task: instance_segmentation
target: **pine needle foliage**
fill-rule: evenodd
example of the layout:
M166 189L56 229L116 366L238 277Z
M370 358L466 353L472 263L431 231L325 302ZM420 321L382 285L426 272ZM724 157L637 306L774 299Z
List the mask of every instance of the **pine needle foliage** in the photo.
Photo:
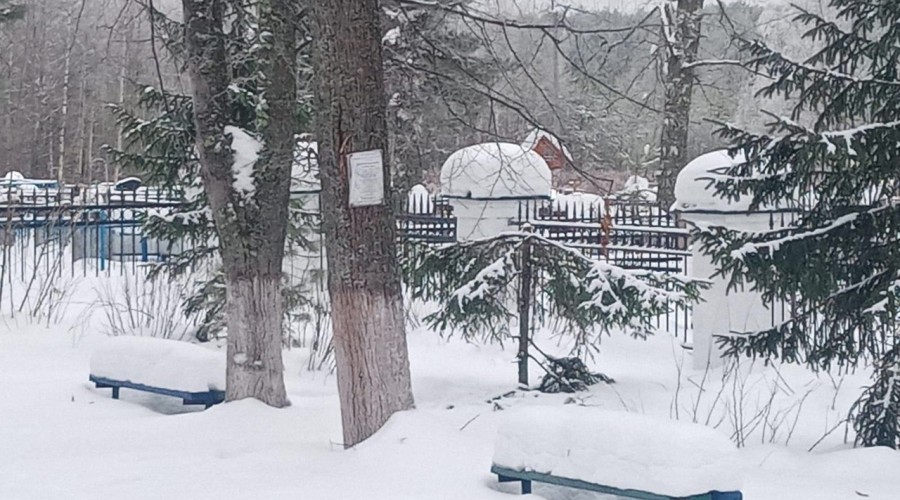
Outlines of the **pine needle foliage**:
M439 248L424 246L415 249L402 263L406 283L413 298L438 303L438 310L425 318L429 325L443 334L451 335L457 333L467 340L501 343L509 339L508 320L517 313L515 297L526 256L537 285L533 316L554 325L561 334L571 339L574 353L581 356L590 355L599 348L602 335L621 330L641 339L656 332L655 319L677 306L695 302L706 283L681 276L642 270L627 270L586 257L578 251L529 232L510 232L492 238L455 244Z
M218 237L201 180L199 162L195 150L195 131L192 97L149 86L139 90L136 106L108 105L123 133L124 142L122 151L108 145L103 148L110 160L124 171L139 172L146 183L157 187L171 207L141 215L145 235L170 243L172 256L151 269L150 280L159 277L176 278L200 270L209 270L195 278L195 292L183 300L183 310L186 315L200 318L199 339L208 339L220 333L224 326L225 289L219 256ZM229 32L226 47L231 65L232 83L228 89L232 124L252 134L258 133L267 123L264 77L257 69L256 55L265 42L258 28L258 14L248 2L229 2ZM289 214L286 259L296 252L316 251L312 236L318 230L318 214L304 206L301 200L292 200ZM153 19L168 54L178 65L184 58L183 25L154 10ZM304 317L305 311L318 306L311 301L304 284L286 284L283 291L286 319ZM297 103L296 112L299 131L308 128L310 120L306 101ZM297 149L298 160L309 164L308 152Z
M865 389L861 397L851 408L850 417L857 435L857 442L864 446L885 446L896 448L897 434L900 429L900 348L895 347L879 360L876 364L873 384Z
M825 15L798 8L795 23L806 28L805 35L813 52L806 60L793 60L758 40L740 40L750 70L772 77L772 82L760 92L764 97L784 97L797 102L790 117L772 115L768 132L760 134L723 124L720 134L734 143L733 153L743 155L745 161L717 173L715 189L725 199L752 198L752 209L760 207L797 210L793 222L767 231L743 232L721 227L704 228L700 234L704 250L713 254L721 275L729 277L731 288L746 286L761 291L766 300L779 300L791 305L791 318L769 329L720 339L729 353L804 363L815 369L852 369L864 362L875 362L875 382L853 409L858 444L898 444L900 437L895 418L900 408L895 398L876 404L896 384L897 355L896 328L900 302L900 208L897 191L900 168L900 2L892 0L831 0Z

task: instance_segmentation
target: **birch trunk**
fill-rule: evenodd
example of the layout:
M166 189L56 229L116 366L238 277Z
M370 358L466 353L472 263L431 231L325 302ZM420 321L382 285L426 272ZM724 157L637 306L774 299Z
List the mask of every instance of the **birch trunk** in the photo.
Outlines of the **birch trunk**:
M96 125L95 114L95 108L91 107L90 112L90 116L88 124L88 133L86 151L86 168L87 170L86 183L89 187L92 184L94 176L94 160L93 155L94 141L94 137Z
M288 404L284 386L281 351L283 326L281 282L288 212L290 173L294 147L296 96L294 77L294 36L290 0L270 0L262 2L260 28L271 33L270 44L260 50L258 61L266 76L264 92L269 110L266 126L261 132L265 148L253 169L253 194L237 192L233 185L231 137L224 132L233 119L227 88L231 84L225 42L225 4L220 0L183 0L189 71L192 83L197 147L203 182L215 223L225 272L228 343L226 400L230 401L252 397L279 408Z
M73 44L68 43L71 36L71 23L67 25L66 49L64 59L64 69L62 93L61 120L58 143L59 149L57 171L57 178L59 193L61 194L63 189L66 151L66 142L68 119L69 95L69 91L71 72L71 51Z
M322 193L323 226L328 264L328 285L332 308L335 351L345 447L353 446L371 436L396 412L413 407L400 281L395 244L395 222L391 204L354 208L348 207L349 176L346 152L381 149L384 160L383 187L386 201L391 200L385 98L378 2L374 0L335 0L314 3L315 49L314 61L316 80L315 114Z
M696 60L700 38L700 11L703 5L703 0L670 0L661 9L662 23L662 39L666 59L663 63L664 71L665 98L660 145L660 172L657 177L658 187L658 203L661 208L668 210L674 202L674 186L679 171L687 163L687 150L694 75L694 71L688 64Z
M125 96L125 90L126 70L129 60L131 28L129 24L129 31L126 35L124 47L124 55L123 60L119 69L118 82L118 97L117 102L120 107L124 106ZM123 151L124 139L124 132L123 128L120 124L117 128L116 141L116 147L117 151ZM119 165L116 161L113 177L114 181L119 181ZM108 167L105 177L105 182L109 182Z
M81 82L79 94L80 108L80 121L78 137L79 141L77 163L77 169L78 181L83 183L85 174L85 151L87 139L87 135L86 130L88 125L88 121L86 79L86 65L82 59L81 72Z

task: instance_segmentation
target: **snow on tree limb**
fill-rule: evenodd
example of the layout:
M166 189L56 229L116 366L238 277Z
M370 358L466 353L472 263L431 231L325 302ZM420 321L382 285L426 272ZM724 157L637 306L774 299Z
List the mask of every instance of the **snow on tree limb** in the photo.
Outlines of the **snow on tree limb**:
M417 248L403 263L407 284L414 298L437 302L440 309L426 318L427 323L443 333L459 332L465 338L504 341L506 321L515 313L509 301L522 269L523 249L528 245L532 272L539 278L537 291L544 299L534 301L536 317L555 320L560 330L574 337L574 351L586 354L597 348L602 334L621 329L634 336L643 337L656 333L652 320L679 304L683 305L696 301L705 282L681 276L645 270L628 270L587 257L578 251L533 233L507 232L495 237L436 248Z
M230 146L233 152L232 174L234 179L232 185L235 192L246 200L252 199L255 193L254 176L254 168L264 147L262 143L240 127L232 126L225 126L225 133L231 136L232 140Z

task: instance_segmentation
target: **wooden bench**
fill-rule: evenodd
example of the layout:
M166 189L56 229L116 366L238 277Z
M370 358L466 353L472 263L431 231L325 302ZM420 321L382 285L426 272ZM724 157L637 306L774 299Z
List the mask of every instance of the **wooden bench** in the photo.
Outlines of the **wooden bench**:
M661 495L649 492L628 489L628 490L597 484L575 479L554 476L549 474L527 471L519 471L494 465L490 471L497 475L499 482L521 482L521 491L523 495L532 493L532 482L539 482L583 490L596 492L643 500L742 500L742 492L726 492L712 491L687 497L674 497Z
M576 489L642 500L742 500L741 488L743 481L742 463L737 449L727 436L705 426L647 415L572 405L536 405L517 408L505 415L498 430L491 470L501 482L520 482L522 494L531 493L533 481Z
M97 388L112 388L112 399L119 399L119 392L121 388L125 388L179 398L182 399L184 405L203 405L208 408L216 404L222 403L225 399L225 391L211 390L203 392L189 392L152 386L131 382L90 375L89 380L94 383Z

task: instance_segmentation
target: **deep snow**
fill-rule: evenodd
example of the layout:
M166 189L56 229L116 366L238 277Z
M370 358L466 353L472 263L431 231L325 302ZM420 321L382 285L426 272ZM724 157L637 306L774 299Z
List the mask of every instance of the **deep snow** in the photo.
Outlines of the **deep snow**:
M500 427L492 463L509 469L531 471L629 490L640 490L668 496L685 497L713 491L739 491L743 483L735 446L726 436L707 426L646 415L574 405L522 408L508 416Z
M741 366L722 384L722 371L687 372L686 353L669 337L657 337L644 342L618 336L606 339L595 365L618 381L575 396L518 392L503 398L515 385L514 352L442 340L430 332L418 330L409 335L414 390L418 409L396 415L378 434L352 450L342 450L338 402L333 375L305 371L305 351L295 350L285 352L287 386L293 406L279 411L250 400L226 404L204 411L182 407L179 400L122 390L121 400L111 400L108 389L95 390L87 381L90 355L104 339L101 335L67 333L65 328L46 328L0 319L0 499L247 499L503 499L518 492L515 484L499 485L489 471L498 429L507 415L542 406L562 407L566 401L614 411L641 413L718 424L718 431L728 437L743 426L747 446L738 453L747 500L789 499L846 500L853 498L896 499L900 486L900 453L885 449L845 450L842 426L836 429L809 454L804 452L839 421L867 378L864 374L817 378L798 367ZM562 488L536 484L536 496L549 499L602 498ZM769 416L749 432L752 417L771 400ZM773 432L782 444L790 432L789 447L766 444Z
M128 381L150 386L189 392L205 392L211 390L225 391L226 385L226 365L224 351L220 349L208 349L203 346L175 340L130 336L116 336L106 340L94 350L90 363L90 374L97 376L122 381Z

